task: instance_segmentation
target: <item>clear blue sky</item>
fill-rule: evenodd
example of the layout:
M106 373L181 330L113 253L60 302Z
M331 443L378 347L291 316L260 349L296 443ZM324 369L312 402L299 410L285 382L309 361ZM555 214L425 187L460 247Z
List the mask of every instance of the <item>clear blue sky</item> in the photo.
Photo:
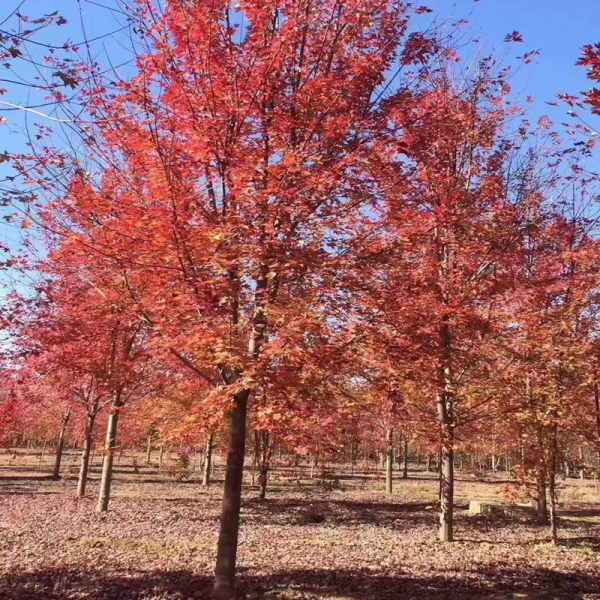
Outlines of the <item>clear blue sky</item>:
M532 108L536 116L548 112L555 121L565 116L566 108L554 109L543 103L554 100L557 93L578 93L591 87L584 68L575 66L583 45L600 41L600 0L481 0L477 2L473 0L424 0L423 4L432 7L440 20L467 18L469 22L465 29L473 39L479 39L486 50L491 50L501 57L508 51L507 64L511 57L533 50L539 50L540 54L532 65L522 68L514 83L514 91L524 97L531 95L536 101ZM517 44L507 44L503 41L506 35L516 30L522 34L525 42Z
M576 94L590 87L584 68L574 66L585 43L600 42L600 0L415 0L415 5L422 3L433 8L434 14L417 18L416 27L434 17L441 24L465 18L470 22L462 28L465 41L478 40L484 51L495 53L505 65L512 64L515 57L531 50L539 50L541 54L531 66L522 66L512 80L513 90L525 104L526 96L533 96L535 103L527 106L533 121L543 114L549 114L555 122L568 121L567 107L552 108L544 102L554 100L558 93ZM61 27L52 26L36 39L53 44L62 44L67 38L76 43L83 39L79 8L82 7L87 37L94 38L115 30L124 23L123 15L108 9L118 7L118 0L25 0L20 10L24 14L35 16L56 10L68 20L68 24ZM127 33L122 33L93 42L93 53L103 63L116 65L130 60L131 56L127 51ZM0 105L0 116L6 116L10 126L0 127L0 151L21 149L23 142L23 115L13 111L4 112ZM25 86L12 86L0 83L0 87L7 87L9 92L0 99L18 104L34 104L40 99L29 96ZM0 0L0 21L18 5L20 0ZM517 29L523 36L525 42L517 44L504 43L505 35ZM600 118L585 118L595 128L600 130ZM469 42L465 50L466 54L477 44ZM28 123L42 120L28 115Z
M575 66L583 44L600 41L600 0L418 0L414 4L422 3L432 8L439 23L466 18L470 23L463 27L465 39L479 39L485 51L493 51L509 65L515 56L531 50L542 52L533 65L523 67L513 81L514 91L524 100L530 94L536 101L531 109L535 118L548 111L555 120L565 117L566 109L555 110L543 103L556 97L556 93L577 93L590 87L585 75L585 69ZM67 26L50 28L41 39L53 43L61 42L68 36L73 42L82 39L78 0L26 0L20 12L36 16L44 11L58 10L69 22ZM94 37L112 31L123 23L123 16L99 6L117 7L117 0L81 0L88 37ZM117 35L95 43L94 50L102 55L105 51L114 65L121 61L126 52L119 42L126 42ZM516 29L525 37L522 44L506 44L503 37ZM7 12L18 4L18 0L1 0L0 21ZM0 127L0 151L15 142L6 139L6 130ZM24 91L10 89L16 96L11 101L24 101ZM0 113L10 117L10 113Z
M521 68L512 80L513 90L524 102L527 96L532 96L536 102L526 105L533 122L543 114L548 114L557 124L569 120L566 107L553 108L544 102L554 100L558 93L576 94L591 87L584 69L575 66L583 45L600 41L600 0L415 0L415 5L423 4L432 8L435 14L420 17L416 27L432 18L440 24L467 18L469 24L463 27L466 54L477 45L471 40L477 40L485 53L492 52L506 65L513 64L513 58L535 49L541 51L533 65ZM68 24L62 27L53 26L36 39L52 44L61 44L67 39L76 43L83 39L79 8L82 6L87 38L94 38L115 30L124 23L123 16L106 8L119 6L117 0L45 0L25 0L20 10L22 14L35 16L56 10L68 20ZM100 62L115 65L129 60L126 37L122 33L94 42L93 51ZM9 125L0 127L0 153L7 149L14 151L22 149L25 139L23 135L24 114L14 111L4 112L0 105L0 116L7 117ZM39 99L28 95L27 88L0 83L0 87L9 89L0 99L18 104L35 104ZM18 245L22 232L18 224L11 226L0 219L0 242L11 245ZM0 21L16 8L21 0L0 0ZM524 42L519 44L505 44L504 37L515 30L523 34ZM586 121L600 131L600 118L586 117ZM44 121L35 117L27 116L28 123ZM10 72L0 70L0 77L10 76ZM5 166L0 164L0 175Z

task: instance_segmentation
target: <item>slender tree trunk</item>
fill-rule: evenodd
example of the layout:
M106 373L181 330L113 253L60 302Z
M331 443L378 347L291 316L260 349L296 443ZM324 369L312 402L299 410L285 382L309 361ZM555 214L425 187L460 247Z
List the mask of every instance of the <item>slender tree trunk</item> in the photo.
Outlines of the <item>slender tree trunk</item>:
M404 441L403 454L403 472L402 477L405 479L409 478L408 477L408 462L409 446L408 441L405 437Z
M428 453L427 458L427 465L426 470L429 472L433 471L432 470L432 462L433 464L432 457L433 457L432 453Z
M600 469L600 388L598 382L594 382L594 388L595 410L596 421L597 435L597 442L598 464Z
M547 494L547 474L545 453L544 434L541 424L536 425L537 449L538 454L537 461L536 486L537 498L537 520L541 523L548 523ZM525 392L527 404L531 409L535 408L534 394L531 377L528 373L525 382ZM524 444L521 446L522 464L525 465Z
M110 490L112 481L114 454L116 446L117 429L120 409L122 405L118 394L113 406L108 421L104 452L99 497L96 512L105 512L108 508L110 496Z
M152 434L148 434L147 441L146 462L147 465L151 465L152 442Z
M212 464L213 444L213 433L211 432L208 436L206 443L204 464L202 480L202 485L208 487L210 484Z
M386 453L385 451L386 459L386 494L392 494L393 488L393 428L388 428L386 432Z
M234 406L230 412L230 420L228 450L225 477L222 511L215 572L214 597L226 600L235 598L235 574L237 551L243 470L245 448L246 422L247 405L249 396L249 390L243 390L234 396Z
M583 447L579 445L579 463L580 461L579 469L579 473L581 481L585 480L585 467L584 456Z
M445 542L453 542L453 508L454 486L454 466L453 433L451 429L445 435L447 441L441 449L441 482L440 517L439 540Z
M81 498L85 496L89 467L90 455L93 442L93 431L96 415L94 411L93 413L88 415L86 425L84 441L84 445L81 457L81 462L77 490L77 496Z
M273 448L273 440L268 431L259 431L259 437L260 441L259 446L259 476L260 492L259 499L263 501L266 497L266 493L270 461Z
M445 364L440 371L441 381L443 386L438 395L438 415L442 437L442 443L440 451L440 514L439 540L443 542L453 542L453 508L454 486L454 452L453 403L452 381L449 363L450 347L450 335L448 326L443 325L441 337L444 344L446 357Z
M450 307L452 303L447 291L447 284L451 274L453 253L450 246L445 227L435 228L435 234L438 256L438 279L441 305L445 307L439 331L439 339L441 346L441 354L437 372L438 385L437 396L437 408L441 437L440 496L440 516L439 539L443 542L453 542L453 507L454 485L454 403L453 354L452 313Z
M318 462L318 454L314 453L311 458L310 472L309 476L311 480L313 480L315 476L315 472Z
M547 493L547 489L545 472L541 471L537 476L537 495L538 499L537 512L537 518L538 522L543 523L548 523L548 511L546 493Z
M255 485L256 476L256 472L259 460L259 449L260 445L259 432L254 429L254 446L252 456L251 484L251 487Z
M164 444L160 446L159 455L159 469L162 469L163 465L164 448Z
M438 494L438 499L441 503L442 493L442 452L441 447L438 450L436 460L436 466L438 474L439 489Z
M266 497L266 493L268 478L268 463L262 464L261 465L259 476L259 482L260 488L259 499L264 501Z
M558 545L557 530L556 501L556 475L557 453L557 427L555 423L552 435L553 435L548 472L548 491L550 511L549 514L550 518L551 540L554 545Z
M55 462L53 472L53 479L58 480L60 477L60 470L67 428L70 417L70 410L71 409L67 408L63 416L61 429L58 442L56 451Z

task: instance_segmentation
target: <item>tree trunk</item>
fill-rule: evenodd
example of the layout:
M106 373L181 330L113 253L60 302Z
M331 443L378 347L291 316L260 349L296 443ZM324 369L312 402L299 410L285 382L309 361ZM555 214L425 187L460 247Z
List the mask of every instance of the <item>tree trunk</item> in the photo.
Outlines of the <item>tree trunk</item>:
M537 510L537 518L538 522L543 523L548 523L548 512L546 495L547 491L545 472L540 472L537 476L537 495L538 499Z
M545 448L544 439L544 434L541 423L536 426L537 446L537 451L539 455L537 458L536 489L537 487L537 520L541 523L547 523L548 521L546 473L546 461L544 449ZM530 375L527 375L525 383L525 389L527 403L529 407L533 409L535 405L534 398L533 388ZM525 465L524 456L524 447L522 446L523 465Z
M162 469L163 465L164 448L164 444L160 446L159 455L159 469Z
M70 410L68 407L65 412L62 420L62 424L56 451L55 461L52 478L56 480L60 479L60 469L66 434L66 431L70 417Z
M88 415L86 426L83 451L81 457L81 462L77 490L77 496L81 498L85 496L89 467L90 457L93 441L93 431L95 419L95 412Z
M386 494L392 494L393 488L393 428L388 428L386 432L386 453L385 451L386 459Z
M585 467L584 456L583 447L579 445L579 463L580 461L579 469L579 473L581 481L585 480Z
M599 466L600 468L600 390L598 382L595 382L594 385L595 413L596 418L597 438L597 450L598 456Z
M408 459L409 447L408 440L404 438L403 457L403 472L402 477L405 479L409 478L408 477Z
M438 493L438 499L441 503L442 493L442 451L440 446L437 453L436 464L438 475L439 488Z
M259 432L254 429L254 444L252 461L251 480L251 486L254 487L255 483L257 466L259 461L258 456L260 443L259 436Z
M259 499L264 500L266 496L267 483L271 456L273 448L273 440L271 434L267 431L260 431L258 436L259 442L259 480L260 490Z
M112 478L114 455L116 444L117 429L120 409L122 404L118 395L112 408L108 421L104 452L99 497L96 512L105 512L108 508Z
M441 453L441 470L440 519L439 538L441 542L453 542L453 507L454 485L454 466L453 433L451 429L445 433L446 443L442 446Z
M440 370L440 382L442 386L437 399L438 416L442 438L442 444L440 450L440 517L439 540L443 542L453 542L453 507L454 485L454 446L453 411L453 399L451 369L449 365L450 345L450 335L448 325L443 325L441 337L445 347L445 364Z
M440 300L444 309L439 330L439 339L441 347L441 355L437 367L437 404L438 420L441 436L440 495L440 518L439 539L443 542L453 542L453 504L454 482L454 427L455 423L454 408L453 347L451 299L448 295L446 284L451 276L452 266L452 253L445 228L436 228L435 233L436 244L438 249L438 261Z
M215 582L213 592L214 597L226 600L235 598L235 572L237 551L244 457L245 451L246 419L249 390L243 390L234 396L234 406L230 412L230 420L228 450L225 477L223 501L215 573Z
M148 433L147 442L146 462L147 466L151 464L152 442L152 435Z
M553 544L557 545L558 541L557 534L556 499L556 491L555 487L556 483L557 446L557 427L555 423L553 430L553 434L548 472L548 493L550 509L550 519L551 539Z
M213 433L210 433L208 437L206 442L204 463L203 468L202 485L208 487L210 483L212 464L213 442Z
M433 456L432 453L428 453L427 460L427 465L426 470L429 472L433 471L432 470L433 459L432 461Z
M315 476L315 472L318 462L318 454L314 453L311 458L310 471L309 476L310 480L313 480Z

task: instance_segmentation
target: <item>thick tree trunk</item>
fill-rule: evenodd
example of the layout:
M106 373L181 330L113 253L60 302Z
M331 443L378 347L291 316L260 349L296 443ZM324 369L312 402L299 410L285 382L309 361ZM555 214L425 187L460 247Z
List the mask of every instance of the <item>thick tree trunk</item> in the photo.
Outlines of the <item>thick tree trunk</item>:
M385 453L386 457L386 494L392 494L393 490L393 428L388 428L386 432L386 449Z
M206 442L204 462L203 468L202 485L207 487L210 485L212 465L213 443L213 435L211 432L208 437Z
M64 415L62 420L62 424L56 451L55 462L53 472L53 479L58 480L60 477L60 470L67 428L70 417L70 410L71 409L67 408Z
M243 390L234 396L234 405L230 413L229 437L222 510L216 562L213 596L220 599L227 600L235 598L235 574L238 538L242 483L245 446L247 405L249 396L249 390Z
M108 509L112 479L114 455L116 444L117 429L120 409L122 405L118 396L113 405L108 422L104 451L104 455L98 503L96 508L97 512L104 512Z
M81 462L77 490L77 496L81 498L85 496L89 467L90 457L93 441L93 431L95 420L95 414L89 414L87 420L84 441L84 445L81 457Z

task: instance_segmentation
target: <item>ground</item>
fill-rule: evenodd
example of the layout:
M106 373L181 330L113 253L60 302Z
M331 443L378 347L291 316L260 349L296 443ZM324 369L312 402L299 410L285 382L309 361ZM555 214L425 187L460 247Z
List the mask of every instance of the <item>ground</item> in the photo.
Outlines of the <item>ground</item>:
M476 481L472 475L460 474L457 488L456 543L441 545L436 540L435 475L412 471L409 480L397 479L393 496L385 496L382 478L375 473L341 474L338 482L315 486L299 468L277 469L265 502L258 501L256 488L247 486L243 500L239 553L240 587L247 599L294 600L383 600L544 599L585 600L600 599L600 491L592 481L569 480L561 486L560 546L552 547L546 527L507 520L492 520L467 516L468 499L501 498L505 482L496 477L489 481ZM198 484L199 472L187 481L177 481L177 470L154 466L134 468L132 454L125 453L117 466L110 511L102 516L94 512L98 483L98 456L87 499L75 499L76 454L66 456L63 480L48 480L52 457L42 460L31 453L12 459L9 453L0 456L0 598L14 600L103 599L120 600L176 600L209 598L214 564L221 491L218 481L206 491ZM143 455L138 454L135 463L143 465Z

